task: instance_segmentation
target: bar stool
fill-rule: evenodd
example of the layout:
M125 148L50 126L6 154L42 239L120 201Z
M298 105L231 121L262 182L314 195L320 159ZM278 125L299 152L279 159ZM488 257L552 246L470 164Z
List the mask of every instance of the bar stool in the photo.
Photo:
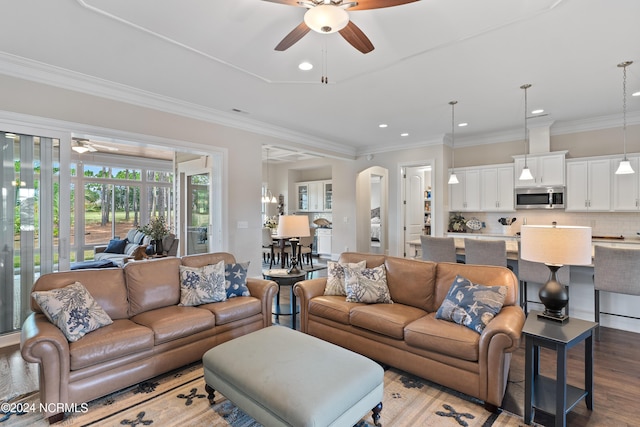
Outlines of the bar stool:
M450 262L454 263L457 262L455 243L454 238L446 237L436 237L420 235L422 254L422 260L437 262Z
M640 320L640 318L631 316L600 311L600 291L638 296L640 293L640 286L638 279L640 276L640 250L634 249L614 248L595 245L594 250L594 304L595 322L599 323L601 314L630 318ZM596 331L596 340L599 340L599 325Z
M507 267L506 242L502 240L465 239L464 238L465 252L465 264L488 265Z
M548 281L550 277L550 269L543 263L534 262L520 259L520 244L518 244L518 277L520 285L520 304L526 314L528 314L527 285L528 282L538 283L542 285ZM565 285L568 294L569 294L570 266L567 265L560 268L557 272L557 278L559 282ZM569 315L569 303L565 308L565 313Z

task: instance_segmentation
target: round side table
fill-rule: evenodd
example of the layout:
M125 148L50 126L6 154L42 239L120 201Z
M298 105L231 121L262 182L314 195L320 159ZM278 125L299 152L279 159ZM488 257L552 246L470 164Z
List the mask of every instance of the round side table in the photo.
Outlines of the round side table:
M280 269L281 270L268 270L263 272L263 278L266 280L272 280L278 284L278 292L276 295L276 300L275 311L276 319L278 319L280 315L292 315L292 329L296 329L297 305L296 298L293 290L293 286L296 283L305 279L307 273L303 271L299 273L288 273L284 270ZM290 286L290 309L289 313L281 313L280 306L280 292L282 286Z

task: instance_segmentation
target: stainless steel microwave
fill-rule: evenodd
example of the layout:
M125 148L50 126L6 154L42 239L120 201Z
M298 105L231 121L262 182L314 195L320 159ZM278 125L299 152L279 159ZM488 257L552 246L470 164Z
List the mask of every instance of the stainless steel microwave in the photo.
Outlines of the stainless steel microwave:
M516 188L515 193L516 205L516 209L564 209L565 197L565 187L538 187L534 188Z

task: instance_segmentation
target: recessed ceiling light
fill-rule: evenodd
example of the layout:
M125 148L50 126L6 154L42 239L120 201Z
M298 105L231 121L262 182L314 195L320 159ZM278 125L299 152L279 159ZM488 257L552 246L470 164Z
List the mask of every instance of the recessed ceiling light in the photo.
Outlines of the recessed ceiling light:
M308 71L312 69L314 65L306 61L303 62L298 65L298 68L303 71Z
M389 125L382 123L384 124L379 124L379 128L387 128L388 126Z
M632 96L640 96L640 91L632 93Z
M404 132L406 133L401 133L401 136L404 137L408 136L410 134L408 133Z
M533 110L532 109L531 114L540 114L544 112L544 109L535 109L537 110Z
M464 127L468 126L468 123L464 122L460 123L459 122L458 127Z

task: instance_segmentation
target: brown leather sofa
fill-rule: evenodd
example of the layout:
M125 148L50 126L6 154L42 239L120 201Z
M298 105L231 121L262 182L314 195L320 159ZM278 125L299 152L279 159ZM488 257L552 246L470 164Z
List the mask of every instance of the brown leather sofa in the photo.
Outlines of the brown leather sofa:
M34 283L33 290L48 290L65 286L76 281L81 282L114 322L90 333L70 344L58 328L48 321L32 297L31 308L34 312L24 322L21 339L21 353L26 361L39 364L40 399L42 403L83 403L201 359L206 351L219 344L248 333L271 325L272 319L271 310L273 298L278 290L277 283L260 279L248 278L247 283L251 296L231 298L225 301L193 307L179 306L180 296L179 265L199 267L220 262L235 263L234 255L226 253L210 253L175 258L166 258L128 263L122 268L115 268L58 272L43 275ZM56 422L62 419L63 413L48 412L49 422Z
M365 260L368 268L385 265L388 287L394 304L367 304L346 302L344 296L324 296L326 277L299 282L293 287L301 307L301 331L359 353L377 361L400 369L482 400L487 409L495 411L502 403L507 381L512 352L518 348L525 316L518 304L518 279L509 269L500 267L431 262L361 253L343 253L338 261L352 263ZM477 283L492 286L501 285L509 288L502 309L489 323L481 334L458 324L434 318L436 314L457 274Z

